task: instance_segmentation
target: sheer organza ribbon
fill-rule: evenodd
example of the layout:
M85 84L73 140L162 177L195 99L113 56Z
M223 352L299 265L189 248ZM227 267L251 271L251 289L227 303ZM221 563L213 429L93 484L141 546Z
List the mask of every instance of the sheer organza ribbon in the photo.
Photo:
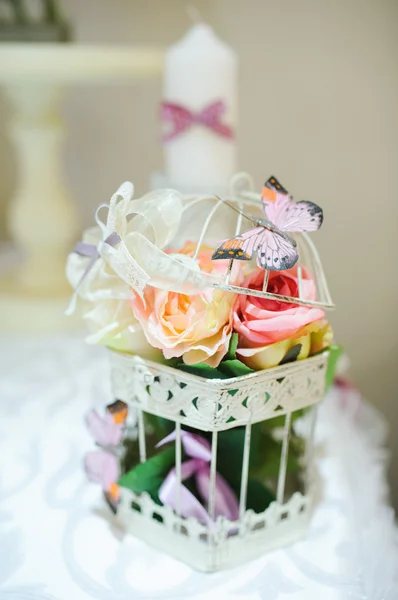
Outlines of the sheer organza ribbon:
M79 290L84 281L93 267L96 261L100 258L101 254L98 247L94 244L83 242L79 242L74 246L73 252L82 257L85 257L90 259L81 277L76 286L70 302L65 314L68 315L72 314L74 311ZM115 231L105 238L102 244L106 244L113 248L122 241L120 237Z
M176 292L196 293L205 287L216 285L221 282L220 276L200 271L196 262L189 257L168 254L163 251L177 235L183 214L183 200L180 194L173 190L158 190L147 194L141 198L133 199L134 188L132 183L126 181L111 198L109 205L101 205L96 213L97 226L85 230L82 242L69 254L66 270L68 279L75 291L68 313L73 313L77 296L92 302L114 299L130 299L136 293L142 295L146 285L150 282L152 286ZM99 215L104 207L107 211L107 217L105 222Z
M159 490L159 497L163 504L170 506L184 518L194 517L201 522L210 525L214 524L203 504L207 506L209 502L210 492L210 472L211 450L209 442L201 436L185 431L181 431L181 440L185 453L190 459L183 462L181 466L181 482L194 476L198 493L203 500L202 504L188 488L178 481L175 467L170 471ZM216 472L214 495L214 517L225 516L231 521L237 520L239 516L239 505L235 494L229 485L220 474ZM157 448L176 439L176 432L174 431L160 442Z
M233 133L232 128L220 121L226 110L225 101L219 100L210 104L198 112L195 112L181 105L170 102L163 102L161 106L161 120L171 123L172 128L170 132L166 133L163 137L164 142L170 141L190 128L193 124L199 124L207 128L220 136L227 138L233 138Z

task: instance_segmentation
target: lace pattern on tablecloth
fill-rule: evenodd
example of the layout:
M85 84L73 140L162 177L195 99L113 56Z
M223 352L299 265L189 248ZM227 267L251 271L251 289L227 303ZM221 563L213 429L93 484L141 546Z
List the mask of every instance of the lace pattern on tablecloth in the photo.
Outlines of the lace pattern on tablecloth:
M92 444L82 418L93 405L100 408L110 400L107 354L100 348L87 347L79 338L53 338L16 341L4 338L1 342L0 405L0 600L99 600L178 599L311 600L346 599L359 600L396 600L398 596L398 562L397 535L392 510L387 503L385 435L386 428L379 414L353 392L343 393L333 389L321 407L317 437L320 447L318 462L321 479L320 499L306 539L289 548L272 552L235 570L212 574L199 573L118 530L102 501L100 490L86 481L81 469L82 457Z

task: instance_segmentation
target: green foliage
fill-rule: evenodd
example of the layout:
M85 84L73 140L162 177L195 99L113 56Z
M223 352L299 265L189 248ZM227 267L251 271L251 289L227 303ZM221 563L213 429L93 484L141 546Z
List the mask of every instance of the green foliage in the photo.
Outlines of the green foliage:
M238 344L238 334L234 332L231 336L230 342L227 354L225 355L224 360L228 361L237 359L236 358L236 352Z
M274 494L264 485L258 480L254 479L249 479L247 489L247 497L246 508L252 510L257 513L263 512L275 498Z
M288 363L296 361L299 355L302 348L302 344L297 344L295 345L289 349L280 362L279 365L288 364Z
M238 359L236 357L236 352L238 341L238 334L234 333L231 337L228 352L217 368L215 368L203 363L198 363L194 365L187 365L179 359L173 359L170 361L165 361L167 365L182 371L195 375L209 379L224 379L246 375L255 371L248 367Z
M158 452L153 456L144 462L138 464L122 476L119 480L119 485L128 489L137 494L145 492L149 493L152 499L160 505L158 493L160 487L171 468L175 465L175 447L172 445L166 449Z
M236 377L240 377L255 372L239 360L234 358L233 360L222 361L219 365L217 370L224 374L229 378Z
M209 365L202 363L198 363L194 365L187 365L182 362L175 366L176 369L195 375L209 379L225 379L231 376L225 374L217 368L210 367Z
M343 352L342 346L333 345L328 348L329 352L328 364L327 368L326 377L326 381L325 385L326 391L330 388L334 380L337 367L338 361Z
M238 427L226 431L220 432L218 436L217 469L229 484L239 500L240 493L245 431L245 427ZM249 475L247 494L247 508L259 512L263 511L275 498L271 491L263 483L264 479L260 480L252 478L252 475L256 476L256 471L262 463L263 445L263 436L261 430L261 424L254 424L251 429L250 452Z
M278 477L282 446L281 442L274 439L271 434L263 429L261 437L261 448L251 468L250 474L257 478L265 481ZM303 445L297 436L291 435L289 447L287 467L287 473L298 473L300 470L300 456L302 455Z
M269 419L263 422L263 429L267 430L271 430L277 428L282 428L284 427L286 415L282 415ZM294 411L291 416L291 420L292 426L295 421L303 416L308 410L308 408L305 408Z

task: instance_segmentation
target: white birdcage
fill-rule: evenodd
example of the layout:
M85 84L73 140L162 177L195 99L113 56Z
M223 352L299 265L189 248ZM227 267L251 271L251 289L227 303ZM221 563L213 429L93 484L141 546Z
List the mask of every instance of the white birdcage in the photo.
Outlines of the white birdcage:
M139 461L145 462L148 455L148 436L147 415L171 421L174 427L176 496L173 506L160 506L146 493L135 493L121 486L117 517L132 534L201 570L214 571L255 557L270 549L293 542L305 533L313 504L312 487L312 455L316 405L324 396L328 351L315 356L231 379L208 379L136 356L115 352L110 352L113 398L128 406L130 422L117 453L123 471L123 442L136 443ZM233 261L225 261L225 272L216 278L198 269L195 258L170 253L181 241L194 238L198 248L204 243L214 245L217 239L239 234L244 228L244 214L259 214L261 197L253 192L249 176L240 173L232 181L227 202L240 212L238 216L220 199L209 196L191 197L177 200L174 191L153 192L134 205L131 189L124 187L112 199L106 226L102 224L102 237L94 254L82 254L95 259L81 264L80 275L73 280L81 295L92 301L103 287L93 283L101 268L92 266L99 257L124 281L141 293L146 284L191 294L209 286L236 293L254 295L290 303L328 308L333 306L318 254L313 243L306 234L294 235L298 250L298 297L281 296L267 291L267 276L262 290L251 290L230 281ZM183 483L182 436L192 428L204 433L210 444L210 482L207 507L209 522L181 516L181 492ZM261 423L265 425L277 417L283 420L275 431L279 441L280 453L278 473L269 484L276 497L265 510L258 512L247 508L252 428ZM238 428L243 434L242 457L240 463L239 518L233 521L215 514L215 501L219 439L225 431ZM294 433L306 442L301 458L301 475L293 487L285 485L293 420ZM161 217L167 222L171 207L178 203L180 208L178 227L171 226L160 244L151 228L151 219ZM308 268L314 276L317 290L316 300L305 298L301 283L302 267ZM144 235L136 236L137 223ZM118 238L110 244L109 239L116 234ZM300 419L294 418L307 409Z
M323 398L328 353L241 377L224 380L209 380L135 357L111 353L111 374L114 397L120 399L132 408L136 421L140 460L145 462L147 454L144 412L175 422L175 448L177 485L182 486L181 432L184 426L211 433L210 491L207 509L214 526L202 523L192 517L187 519L179 516L178 503L175 512L168 506L158 506L147 493L136 494L125 488L120 489L121 497L117 512L118 518L130 533L200 570L214 571L252 559L270 549L292 543L304 535L313 505L312 490L312 447L316 412L315 405ZM245 509L249 468L251 428L254 424L282 416L284 421L279 469L276 486L276 500L260 513ZM232 522L222 516L214 521L214 499L217 468L217 446L219 433L237 427L245 427L239 506L239 520ZM311 407L311 411L307 416L302 433L306 440L306 449L304 456L302 489L289 495L285 493L286 472L292 417L296 411Z

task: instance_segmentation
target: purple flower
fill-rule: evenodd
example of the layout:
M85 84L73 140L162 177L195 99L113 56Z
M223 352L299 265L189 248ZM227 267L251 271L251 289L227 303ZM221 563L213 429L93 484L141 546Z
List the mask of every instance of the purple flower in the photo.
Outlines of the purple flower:
M209 442L201 436L184 431L181 431L181 440L185 453L191 458L181 464L181 478L182 482L194 475L197 489L206 507L208 503L210 492L210 472L211 448ZM201 522L211 525L212 520L201 502L182 484L179 490L175 467L167 475L159 490L159 497L163 504L170 506L175 510L179 509L182 517L194 517ZM239 516L239 505L235 494L223 477L217 472L215 482L215 519L219 516L225 516L231 521L237 520ZM174 432L159 442L158 447L176 439L176 433Z

